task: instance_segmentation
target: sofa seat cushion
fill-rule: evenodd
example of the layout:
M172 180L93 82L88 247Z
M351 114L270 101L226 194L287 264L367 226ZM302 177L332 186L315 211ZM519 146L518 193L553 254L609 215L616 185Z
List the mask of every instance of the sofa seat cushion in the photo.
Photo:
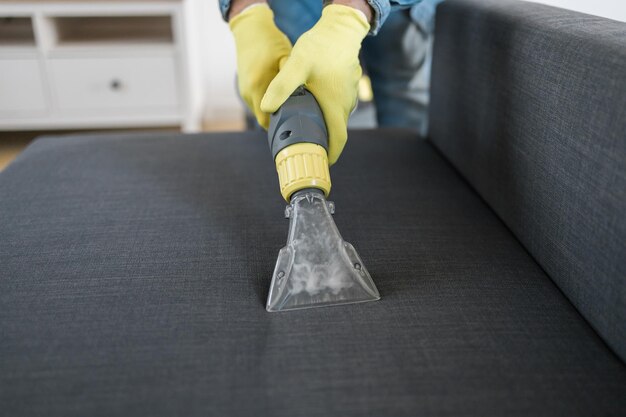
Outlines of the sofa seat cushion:
M379 302L282 313L266 313L264 305L276 256L286 239L288 225L266 139L262 133L207 134L186 136L168 133L66 136L43 138L30 145L0 176L0 403L7 416L151 415L271 416L560 415L617 415L626 409L626 369L500 220L432 146L404 130L351 131L349 147L331 172L337 224L345 239L355 245L383 296Z

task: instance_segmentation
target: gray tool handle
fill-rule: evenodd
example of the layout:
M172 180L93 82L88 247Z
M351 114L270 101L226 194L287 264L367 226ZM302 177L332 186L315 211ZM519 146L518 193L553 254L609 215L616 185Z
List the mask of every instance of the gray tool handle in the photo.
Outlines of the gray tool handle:
M328 150L328 135L322 112L314 96L302 86L297 89L277 111L271 115L268 133L268 140L273 159L284 148L292 144L305 142L318 144Z

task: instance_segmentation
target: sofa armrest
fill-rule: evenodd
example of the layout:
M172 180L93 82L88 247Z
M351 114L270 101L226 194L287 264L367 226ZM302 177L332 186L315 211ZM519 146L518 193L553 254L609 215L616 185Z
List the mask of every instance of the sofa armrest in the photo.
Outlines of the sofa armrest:
M626 359L626 24L601 18L537 4L506 0L450 0L439 7L437 16L432 81L431 140L490 205L583 315L622 359Z

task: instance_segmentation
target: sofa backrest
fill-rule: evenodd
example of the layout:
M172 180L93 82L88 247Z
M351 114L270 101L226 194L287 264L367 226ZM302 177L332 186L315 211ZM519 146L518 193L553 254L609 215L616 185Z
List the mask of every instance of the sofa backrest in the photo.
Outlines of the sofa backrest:
M449 0L438 7L437 15L431 87L430 139L493 209L581 313L621 358L626 361L626 24L610 20L537 4L507 0Z

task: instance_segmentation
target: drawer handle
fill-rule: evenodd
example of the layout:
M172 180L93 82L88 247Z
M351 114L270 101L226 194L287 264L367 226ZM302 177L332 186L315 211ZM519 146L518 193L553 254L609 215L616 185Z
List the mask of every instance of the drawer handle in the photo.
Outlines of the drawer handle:
M110 86L111 90L115 91L119 91L121 89L122 85L121 81L117 79L113 79L110 83Z

